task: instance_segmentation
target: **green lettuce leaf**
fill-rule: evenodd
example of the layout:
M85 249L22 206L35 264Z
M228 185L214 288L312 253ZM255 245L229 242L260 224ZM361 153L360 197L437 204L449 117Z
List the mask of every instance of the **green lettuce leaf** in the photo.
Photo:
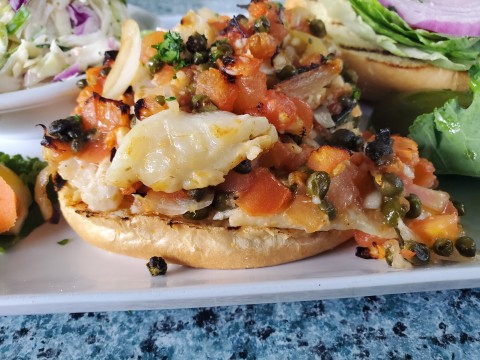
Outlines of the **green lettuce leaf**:
M389 10L381 5L377 0L348 0L354 10L366 24L372 28L376 34L380 36L377 43L381 44L385 42L385 37L391 39L395 44L388 43L388 50L394 54L400 56L407 56L428 61L437 66L455 70L467 70L474 65L479 57L480 49L480 37L457 37L439 34L420 29L413 29L394 11ZM415 57L415 49L421 52ZM421 53L426 52L427 56ZM432 55L429 59L428 54Z
M473 94L473 100L469 108L462 108L456 98L448 101L441 107L435 109L432 113L420 115L409 128L409 136L418 143L421 156L427 158L434 164L437 173L446 174L456 174L476 177L480 177L480 61L470 69L470 84Z

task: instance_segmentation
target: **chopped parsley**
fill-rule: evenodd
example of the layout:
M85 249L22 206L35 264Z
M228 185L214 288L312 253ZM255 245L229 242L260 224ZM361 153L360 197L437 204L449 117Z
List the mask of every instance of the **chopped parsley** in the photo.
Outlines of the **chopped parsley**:
M64 239L62 240L57 242L57 244L58 244L62 246L66 245L71 241L68 239Z

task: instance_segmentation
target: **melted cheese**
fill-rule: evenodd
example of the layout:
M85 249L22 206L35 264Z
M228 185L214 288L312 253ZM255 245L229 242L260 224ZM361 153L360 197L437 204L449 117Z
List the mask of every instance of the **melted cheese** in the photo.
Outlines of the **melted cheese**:
M169 109L156 114L138 123L124 138L118 149L106 176L110 184L123 189L139 181L156 191L173 192L183 189L193 189L216 185L224 181L224 177L232 168L245 159L253 160L263 151L270 148L278 139L278 133L265 117L254 117L247 115L237 115L223 111L195 114L191 114Z

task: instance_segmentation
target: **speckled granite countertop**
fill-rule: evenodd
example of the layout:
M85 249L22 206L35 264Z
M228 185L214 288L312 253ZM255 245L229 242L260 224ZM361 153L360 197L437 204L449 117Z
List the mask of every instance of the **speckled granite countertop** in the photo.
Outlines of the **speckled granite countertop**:
M175 310L86 313L0 317L0 359L170 359L174 358L251 359L314 359L480 359L480 289L473 289L367 297L349 299ZM232 11L233 2L195 0L170 2L131 0L131 3L160 14L183 13L191 7L200 7L205 5L218 11Z

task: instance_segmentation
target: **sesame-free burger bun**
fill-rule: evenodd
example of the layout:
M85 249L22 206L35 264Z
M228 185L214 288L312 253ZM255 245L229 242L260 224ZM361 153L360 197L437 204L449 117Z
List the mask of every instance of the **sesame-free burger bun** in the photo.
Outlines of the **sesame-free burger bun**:
M469 79L467 71L455 71L437 67L421 61L406 58L402 58L394 55L366 50L340 46L341 51L340 55L349 69L353 70L359 78L357 84L362 91L362 98L373 100L380 99L391 93L411 92L429 90L444 90L467 91L469 87Z
M147 259L153 256L160 256L169 262L194 267L216 269L235 269L271 266L306 258L329 250L351 238L353 234L351 231L331 231L308 233L298 230L271 228L239 227L218 226L204 221L188 221L180 217L171 218L164 216L131 214L124 210L112 212L91 212L84 203L73 201L66 186L59 191L60 206L65 219L78 235L91 244L106 250L135 257Z

